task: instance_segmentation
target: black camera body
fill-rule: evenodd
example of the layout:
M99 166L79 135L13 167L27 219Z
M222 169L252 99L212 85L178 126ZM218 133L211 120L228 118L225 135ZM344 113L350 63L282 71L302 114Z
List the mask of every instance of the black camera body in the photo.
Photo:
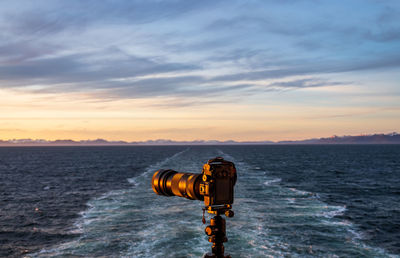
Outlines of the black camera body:
M177 172L173 170L160 170L156 171L152 178L152 187L155 193L166 196L179 196L194 200L204 200L205 207L224 206L228 206L230 207L234 200L234 188L237 178L236 169L233 163L225 160L221 157L217 157L209 160L203 167L203 170L201 174Z
M237 178L236 169L233 163L225 160L221 157L217 157L208 161L203 167L202 177L202 181L200 184L200 194L204 196L204 203L206 207L211 206L233 204L234 198L234 186L236 182Z

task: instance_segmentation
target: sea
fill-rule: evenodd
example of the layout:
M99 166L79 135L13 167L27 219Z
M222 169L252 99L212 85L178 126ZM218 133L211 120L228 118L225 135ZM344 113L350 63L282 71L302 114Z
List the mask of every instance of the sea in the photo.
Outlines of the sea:
M224 251L234 257L400 257L400 145L260 145L230 146L220 145L216 146L143 146L69 147L0 147L0 257L201 257L212 249L204 232L205 226L202 222L203 202L179 197L168 197L156 195L151 188L151 178L155 171L168 168L183 172L201 173L203 164L209 159L219 156L235 163L238 175L233 206L234 217L226 219L227 240ZM212 216L206 213L207 224Z

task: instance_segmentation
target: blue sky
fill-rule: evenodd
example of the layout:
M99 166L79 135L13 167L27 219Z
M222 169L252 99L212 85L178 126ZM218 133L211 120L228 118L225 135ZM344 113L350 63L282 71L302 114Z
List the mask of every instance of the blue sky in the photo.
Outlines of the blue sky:
M400 1L351 0L347 1L290 0L274 1L16 1L2 1L0 11L0 93L3 100L0 104L0 131L5 137L54 138L62 137L78 139L92 138L123 139L130 140L164 138L183 139L231 139L244 140L293 139L326 136L333 134L353 134L397 131L400 125Z

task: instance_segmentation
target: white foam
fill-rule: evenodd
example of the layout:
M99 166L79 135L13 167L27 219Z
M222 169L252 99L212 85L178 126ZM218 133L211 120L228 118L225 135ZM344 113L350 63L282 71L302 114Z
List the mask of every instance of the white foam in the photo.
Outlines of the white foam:
M281 182L281 179L279 178L274 179L268 180L263 183L264 185L268 186L272 184Z
M132 184L137 186L140 185L138 178L141 177L145 176L151 173L153 173L159 169L171 160L175 159L176 158L186 152L190 149L190 148L191 147L187 148L182 151L178 152L171 156L166 158L163 160L151 165L145 169L145 171L141 174L137 176L130 178L127 179L128 182Z
M328 209L328 211L324 211L319 215L327 218L332 218L336 216L343 215L346 210L346 206L325 206L325 209Z
M291 204L295 203L296 201L296 199L294 198L286 198L287 201Z
M288 189L296 194L304 196L307 195L311 196L314 195L310 192L299 190L295 188L290 188Z
M141 184L139 183L138 183L136 178L134 177L132 178L128 178L127 181L134 186L137 186Z
M332 225L341 226L350 227L354 225L349 221L347 220L341 220L337 221L331 220L324 220L321 222L327 225ZM349 230L350 232L350 229Z

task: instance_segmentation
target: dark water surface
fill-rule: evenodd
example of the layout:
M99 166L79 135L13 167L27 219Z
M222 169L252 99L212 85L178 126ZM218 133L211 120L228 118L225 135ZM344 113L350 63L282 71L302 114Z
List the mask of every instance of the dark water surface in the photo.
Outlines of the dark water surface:
M133 187L126 179L134 176L144 171L148 166L173 155L183 149L178 147L68 147L13 147L0 149L0 257L9 255L13 256L50 246L58 242L79 237L78 233L73 232L73 224L80 217L79 213L88 208L87 203L90 199L112 190Z
M239 178L235 190L234 218L227 219L227 230L229 241L225 246L233 257L400 257L400 145L376 145L298 146L205 146L123 147L0 147L0 257L8 256L49 257L93 257L98 256L121 257L200 257L211 248L203 232L204 226L201 222L201 202L175 197L156 196L151 190L150 179L156 169L165 168L200 173L202 165L210 158L221 156L236 163Z

